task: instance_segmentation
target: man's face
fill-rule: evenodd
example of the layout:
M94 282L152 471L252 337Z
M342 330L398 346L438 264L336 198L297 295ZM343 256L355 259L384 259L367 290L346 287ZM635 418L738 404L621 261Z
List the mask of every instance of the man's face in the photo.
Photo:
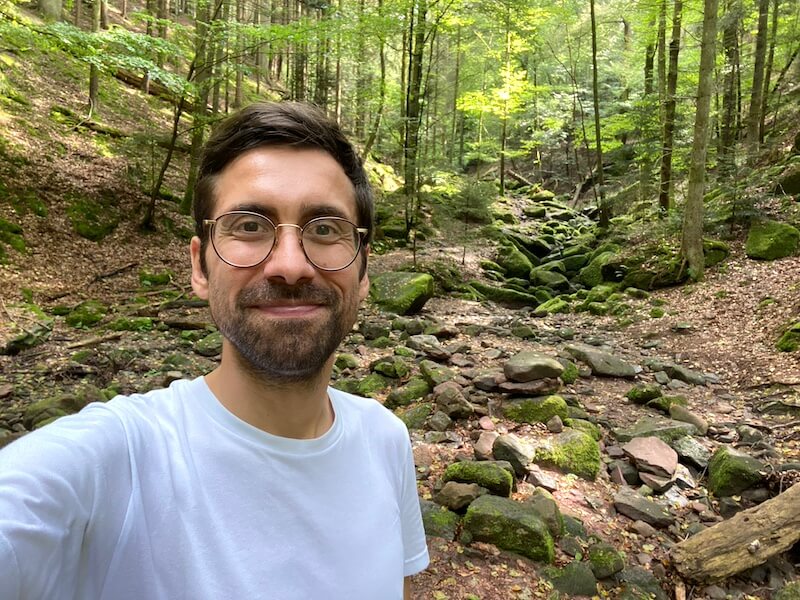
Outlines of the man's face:
M278 231L276 244L267 260L255 267L235 268L221 261L210 244L206 244L207 275L201 269L199 238L195 237L191 243L193 289L200 298L208 299L212 316L225 340L225 352L235 352L241 367L277 383L293 383L305 381L321 372L356 320L358 307L368 292L368 276L359 277L360 256L344 270L331 272L319 271L306 258L300 244L300 230L282 226ZM221 172L216 181L213 218L233 210L245 210L264 214L275 224L286 223L303 226L310 218L335 215L357 223L354 188L339 164L323 150L282 147L265 147L250 150L233 161Z

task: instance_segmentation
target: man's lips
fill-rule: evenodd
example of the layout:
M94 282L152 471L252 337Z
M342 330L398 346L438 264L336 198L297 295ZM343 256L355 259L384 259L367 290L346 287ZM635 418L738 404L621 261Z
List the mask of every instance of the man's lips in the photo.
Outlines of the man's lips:
M323 304L307 303L271 303L256 305L252 307L260 312L268 315L277 316L288 318L308 316L323 308Z

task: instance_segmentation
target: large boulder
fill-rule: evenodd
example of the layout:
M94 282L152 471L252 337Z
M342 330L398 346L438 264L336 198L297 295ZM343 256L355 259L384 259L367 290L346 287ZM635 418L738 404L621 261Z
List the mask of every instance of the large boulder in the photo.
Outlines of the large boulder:
M750 229L745 248L746 255L750 258L765 260L773 260L792 255L797 252L800 241L800 230L787 223L768 220L754 224Z
M527 256L520 251L516 246L510 243L502 244L498 249L496 260L497 264L501 266L508 277L517 277L526 279L531 271L533 265Z
M476 499L469 507L463 522L464 530L473 540L491 543L502 549L512 551L536 561L551 563L554 559L554 542L547 526L539 516L535 507L497 496L485 495Z
M424 273L389 272L374 276L371 280L370 295L374 303L384 310L402 315L417 313L434 294L434 281L430 274Z
M556 359L550 356L535 352L524 351L517 354L504 363L504 374L510 381L521 382L525 382L538 379L559 377L564 370L564 366Z
M556 394L544 397L523 398L516 400L511 400L504 404L503 411L506 417L518 423L545 423L553 417L558 415L563 421L569 417L569 411L565 400Z
M493 494L506 497L510 496L514 485L513 467L509 463L502 461L461 461L452 464L447 467L443 476L443 482L454 481L465 483L475 483L487 489Z
M780 194L785 194L795 196L800 195L800 165L794 165L787 168L780 176L777 184L775 188L775 193ZM795 139L796 151L800 152L800 132Z
M578 597L597 597L597 581L590 564L583 562L574 561L561 568L549 568L543 571L543 575L550 581L555 589L567 598Z

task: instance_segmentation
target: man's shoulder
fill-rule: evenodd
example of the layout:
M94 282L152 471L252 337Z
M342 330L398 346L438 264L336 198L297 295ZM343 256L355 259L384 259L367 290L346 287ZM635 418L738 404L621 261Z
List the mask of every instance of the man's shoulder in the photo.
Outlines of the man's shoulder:
M337 408L340 412L345 411L349 418L367 422L372 426L379 426L391 432L407 437L407 430L403 422L392 412L375 399L358 396L333 388L329 388L329 394Z

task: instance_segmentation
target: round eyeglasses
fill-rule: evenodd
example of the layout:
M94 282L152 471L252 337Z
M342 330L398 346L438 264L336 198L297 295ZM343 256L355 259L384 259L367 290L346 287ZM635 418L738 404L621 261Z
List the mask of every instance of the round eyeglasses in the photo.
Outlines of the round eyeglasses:
M346 219L338 217L319 217L310 220L302 226L291 224L275 224L263 215L247 211L233 211L221 215L216 219L203 221L204 225L211 228L210 235L213 248L221 260L234 267L249 268L264 262L270 255L276 244L278 227L291 227L299 230L301 247L308 261L318 269L325 271L337 271L347 268L356 258L368 229L358 227Z

